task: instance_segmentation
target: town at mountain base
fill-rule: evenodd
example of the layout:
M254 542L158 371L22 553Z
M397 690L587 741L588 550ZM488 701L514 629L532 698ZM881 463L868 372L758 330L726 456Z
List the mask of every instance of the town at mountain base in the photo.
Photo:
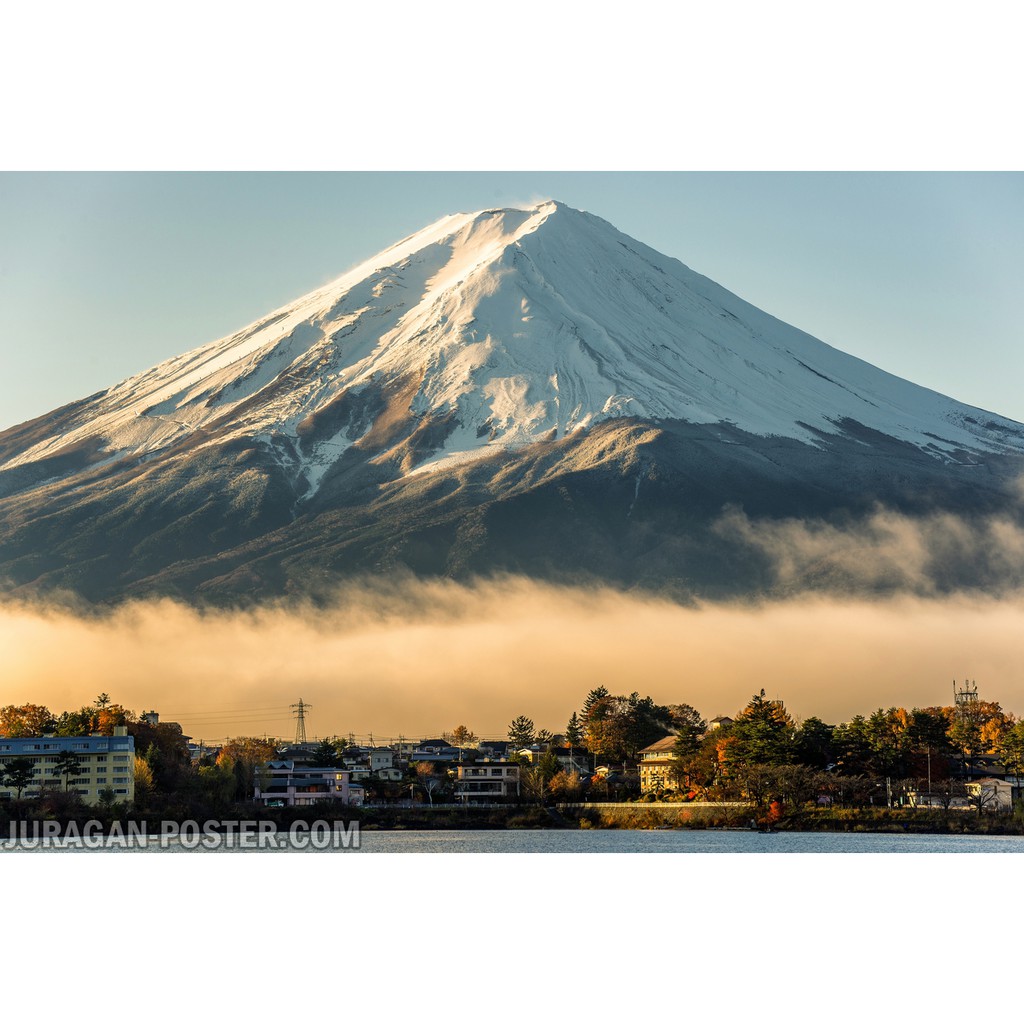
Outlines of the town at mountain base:
M797 723L781 700L758 691L741 709L709 719L687 702L660 706L649 696L614 694L603 686L593 687L559 733L539 728L526 713L513 718L502 737L480 738L464 723L429 739L328 736L307 741L304 714L311 707L300 700L296 737L240 736L212 743L194 742L177 722L162 722L156 710L134 714L102 693L94 704L58 714L38 704L0 706L0 825L45 817L66 822L94 814L106 821L266 820L281 827L304 816L353 819L369 827L463 828L550 827L560 828L751 827L766 829L1024 834L1024 721L981 696L975 681L955 685L952 705L919 708L889 707L833 725L813 715Z

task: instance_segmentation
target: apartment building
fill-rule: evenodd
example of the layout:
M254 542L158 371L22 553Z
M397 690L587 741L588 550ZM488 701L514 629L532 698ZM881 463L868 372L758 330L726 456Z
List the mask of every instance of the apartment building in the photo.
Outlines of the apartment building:
M30 758L35 766L34 776L22 791L22 798L38 798L44 790L51 789L78 793L86 803L97 804L103 791L110 791L117 802L132 802L135 794L134 775L135 739L128 735L126 726L114 727L112 736L57 737L53 736L10 738L0 736L0 764L4 765L17 758ZM59 773L58 756L69 751L77 758L79 773L65 776ZM15 788L0 784L0 799L13 799L17 794Z

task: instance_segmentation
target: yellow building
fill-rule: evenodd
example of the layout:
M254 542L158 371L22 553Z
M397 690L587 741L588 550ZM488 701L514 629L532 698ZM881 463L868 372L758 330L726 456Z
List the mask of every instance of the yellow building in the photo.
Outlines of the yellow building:
M10 738L0 736L0 765L7 766L12 760L29 757L35 766L34 776L21 791L22 798L37 798L46 790L77 792L86 803L98 803L102 792L110 790L116 802L131 802L134 798L134 738L128 735L126 726L117 726L112 736L57 737L53 736ZM65 776L59 766L59 755L70 751L77 759L79 773ZM16 798L17 793L13 786L0 784L0 800Z
M669 735L645 748L639 752L639 761L638 766L640 778L641 792L645 794L676 791L680 788L675 771L678 762L674 754L674 747L677 740L677 736Z

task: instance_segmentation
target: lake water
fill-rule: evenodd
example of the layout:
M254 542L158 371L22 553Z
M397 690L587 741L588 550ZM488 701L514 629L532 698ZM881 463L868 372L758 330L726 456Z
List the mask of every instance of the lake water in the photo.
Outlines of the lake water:
M72 844L65 849L27 844L35 852L198 852L286 852L446 854L461 853L547 854L630 853L671 854L784 854L875 853L892 854L961 853L1024 854L1024 837L922 835L855 833L761 833L749 831L699 830L629 831L625 830L393 831L362 831L359 847L315 849L303 835L295 843L282 836L276 850L243 848L236 842L185 844L173 839L163 844L153 837L142 848L111 844L108 850L83 849Z

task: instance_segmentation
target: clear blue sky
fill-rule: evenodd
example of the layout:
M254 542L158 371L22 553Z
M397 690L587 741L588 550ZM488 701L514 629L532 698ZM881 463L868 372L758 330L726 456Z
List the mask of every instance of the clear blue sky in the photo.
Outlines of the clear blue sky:
M609 172L483 173L0 173L0 428L21 422L243 326L446 213L552 197L605 218L625 232L671 255L781 319L901 376L990 410L1024 421L1021 282L1024 278L1024 173L621 173Z

